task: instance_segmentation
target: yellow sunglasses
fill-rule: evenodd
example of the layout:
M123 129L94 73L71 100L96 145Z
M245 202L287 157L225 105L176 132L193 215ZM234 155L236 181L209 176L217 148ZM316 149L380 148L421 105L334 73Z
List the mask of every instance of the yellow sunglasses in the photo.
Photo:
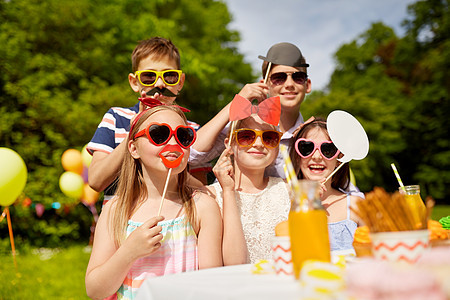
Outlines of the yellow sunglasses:
M162 78L163 82L167 85L172 86L176 85L180 82L182 71L180 70L166 70L162 71L148 70L135 71L135 75L138 79L141 85L146 86L153 86L157 82L158 78Z

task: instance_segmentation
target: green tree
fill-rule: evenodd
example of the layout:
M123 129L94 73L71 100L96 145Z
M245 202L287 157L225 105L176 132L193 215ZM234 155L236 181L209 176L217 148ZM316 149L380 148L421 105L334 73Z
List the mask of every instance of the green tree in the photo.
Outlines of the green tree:
M231 17L224 3L211 0L157 0L153 1L133 0L94 1L90 0L51 0L45 1L27 0L23 1L0 1L0 115L0 146L11 148L18 152L26 162L29 176L24 192L36 203L43 203L48 207L54 202L70 205L75 203L62 194L58 185L59 176L64 172L60 162L61 155L68 148L81 149L91 138L104 113L110 106L133 106L137 101L137 97L129 87L127 77L131 69L131 53L138 41L154 36L170 38L180 49L183 70L187 75L185 86L177 102L193 111L187 117L202 124L231 99L236 91L245 83L253 80L251 66L243 62L243 57L236 49L239 33L226 29ZM25 227L21 224L33 223L34 212L16 206L23 222L16 222L17 236L48 236L40 226ZM53 214L44 214L44 220L50 224L52 220L64 218L65 213L61 210ZM90 214L85 208L83 213ZM0 228L5 228L4 221Z
M407 32L398 48L395 64L404 71L401 77L408 95L403 104L407 109L403 124L405 133L403 138L408 141L408 152L398 158L406 173L414 182L419 182L426 192L438 199L450 199L450 193L450 142L448 133L450 128L448 113L450 109L450 16L448 0L430 0L428 1L419 1L407 8L411 17L403 22Z
M423 196L430 195L442 202L450 198L450 142L448 137L449 125L448 121L450 81L449 71L450 57L450 23L448 7L449 0L417 1L408 7L410 18L403 22L407 32L404 37L397 37L392 29L381 23L375 23L355 40L339 48L335 55L337 66L331 78L328 93L317 93L308 98L312 105L305 105L304 112L325 113L335 109L343 109L349 111L362 123L368 134L370 142L369 156L361 162L352 162L359 187L366 191L378 185L392 191L396 190L398 186L390 166L392 162L396 163L404 184L420 184Z

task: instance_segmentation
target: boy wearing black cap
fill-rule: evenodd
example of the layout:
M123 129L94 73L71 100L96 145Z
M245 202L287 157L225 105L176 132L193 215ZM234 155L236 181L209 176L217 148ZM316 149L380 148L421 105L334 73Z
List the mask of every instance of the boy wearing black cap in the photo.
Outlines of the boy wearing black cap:
M279 96L281 104L281 112L279 128L283 133L280 143L289 146L289 142L293 132L300 124L305 123L300 112L300 107L307 93L311 93L311 82L307 75L307 67L309 67L299 48L290 43L279 43L272 46L267 53L266 57L260 56L258 57L264 61L262 65L263 79L256 83L246 84L238 94L252 102L255 98L259 103L269 97ZM230 104L228 104L212 119L197 132L197 139L191 150L190 161L198 163L210 161L219 156L225 148L223 141L227 134L229 123L229 108ZM284 162L280 152L273 165L266 169L267 176L273 176L285 178L283 167Z

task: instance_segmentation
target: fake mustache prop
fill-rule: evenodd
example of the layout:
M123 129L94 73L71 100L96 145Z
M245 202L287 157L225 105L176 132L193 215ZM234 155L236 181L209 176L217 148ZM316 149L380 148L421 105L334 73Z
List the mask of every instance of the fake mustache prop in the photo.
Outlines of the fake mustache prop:
M170 89L164 88L154 87L153 89L149 90L146 94L146 95L151 97L158 93L161 95L168 97L177 97L177 94L175 94L169 90Z

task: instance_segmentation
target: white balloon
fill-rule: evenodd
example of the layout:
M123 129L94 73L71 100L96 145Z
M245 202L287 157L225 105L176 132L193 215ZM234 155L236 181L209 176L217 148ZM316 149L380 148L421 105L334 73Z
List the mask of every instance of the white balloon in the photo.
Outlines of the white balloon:
M344 163L353 160L361 160L367 156L369 149L369 141L365 130L356 118L347 112L341 110L337 110L330 113L327 118L327 129L332 141L339 150L344 156L338 160Z

